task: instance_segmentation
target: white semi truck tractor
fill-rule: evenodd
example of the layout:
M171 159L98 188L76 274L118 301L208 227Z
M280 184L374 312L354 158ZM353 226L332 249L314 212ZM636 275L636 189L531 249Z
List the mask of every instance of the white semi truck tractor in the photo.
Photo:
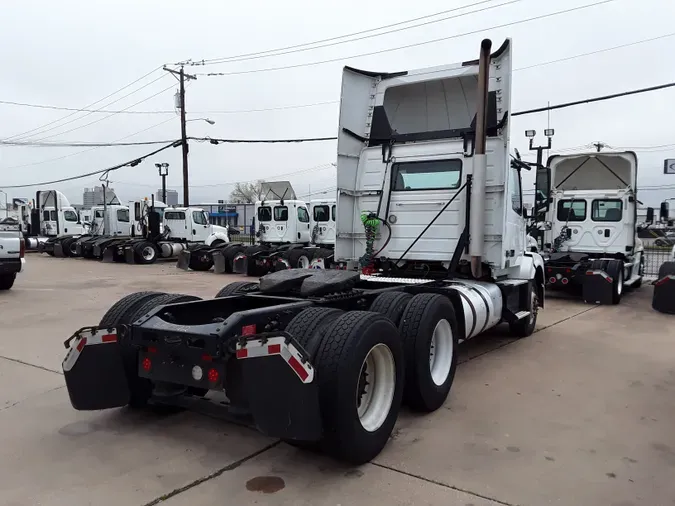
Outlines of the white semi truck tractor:
M491 55L491 42L484 40L478 60L429 69L384 74L345 68L343 72L338 150L336 261L343 269L288 269L263 275L259 283L241 281L227 285L211 300L149 292L132 293L113 305L96 326L81 329L67 340L63 369L72 405L80 411L161 403L189 406L192 399L202 405L208 390L224 391L230 402L223 410L236 410L237 416L266 434L300 447L316 448L340 460L360 464L375 458L391 437L402 403L419 412L431 413L445 404L455 376L459 344L505 322L517 338L532 334L544 298L543 260L539 254L526 250L520 169L508 161L512 74L510 40Z
M644 246L638 236L637 209L637 181L638 159L634 152L590 152L550 156L546 167L537 169L537 201L535 206L539 212L545 211L544 252L547 288L579 292L587 303L618 304L626 288L641 286L644 269Z

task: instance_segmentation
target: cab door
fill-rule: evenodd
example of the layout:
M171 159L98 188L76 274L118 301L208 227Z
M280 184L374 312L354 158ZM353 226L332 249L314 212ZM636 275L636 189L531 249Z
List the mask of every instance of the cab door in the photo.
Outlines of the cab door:
M297 238L290 242L309 243L311 238L310 221L310 217L306 206L298 205L296 210L297 216Z
M208 217L205 211L201 210L190 210L191 228L191 237L193 242L205 242L211 232L211 228L209 224Z

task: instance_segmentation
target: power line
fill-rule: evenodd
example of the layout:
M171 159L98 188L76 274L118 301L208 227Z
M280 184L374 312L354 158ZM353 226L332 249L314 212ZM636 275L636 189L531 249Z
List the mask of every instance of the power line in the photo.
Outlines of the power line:
M178 141L164 146L154 151L142 156L114 166L80 175L54 180L28 184L18 185L3 186L3 189L11 189L24 188L38 186L44 186L69 181L80 179L117 170L127 166L133 167L139 164L147 158L155 155L169 148L179 146L181 141Z
M229 139L206 137L188 137L189 140L193 140L201 142L210 142L211 144L230 143L291 143L314 142L319 142L336 140L338 137L331 137L299 138L277 139Z
M27 131L6 138L3 140L12 140L18 138L32 137L65 125L83 118L75 118L62 124L45 130L44 128L56 123L60 123L64 120L77 114L79 112L74 112L59 119L47 123ZM84 107L87 108L91 107L115 95L136 83L144 79L158 70L160 68L156 68L142 77L123 87L101 99ZM119 98L114 101L107 104L104 107L111 105L143 89L153 83L164 77L164 73L161 76L134 91Z
M31 163L5 167L0 170L7 170L39 165L72 157L99 149L98 147L93 147L88 149L53 158ZM141 130L125 136L114 141L113 142L121 141L157 127L174 120L174 118L170 118L161 122Z
M61 132L37 139L36 138L36 142L51 138L84 128L91 125L105 120L115 115L117 113L113 113L102 117L90 122L80 126ZM175 87L173 83L171 86L167 87L152 95L129 106L122 110L126 110L145 102ZM88 113L88 114L78 119L81 119L92 113Z
M108 114L145 114L149 115L158 114L176 114L176 110L152 110L144 111L95 109L78 108L18 102L8 101L0 101L1 104L46 109L62 110ZM610 47L588 52L530 65L514 69L515 72L572 60L579 58L590 56L638 45L675 36L675 32ZM192 111L187 114L228 114L251 113L304 108L338 104L340 100L332 100L305 104L297 104L264 108L221 110Z
M587 99L544 107L522 111L512 113L511 116L517 116L530 114L571 107L577 105L597 102L653 91L674 87L675 86L675 82L665 84L618 93Z
M113 147L136 146L147 145L166 144L175 141L173 140L158 140L156 141L126 142L55 142L47 143L24 141L15 142L9 141L0 141L0 145L19 147L91 147Z
M347 56L317 61L277 67L270 67L266 68L241 71L195 74L198 76L222 76L239 75L282 70L312 66L342 61L348 59L364 57L426 45L481 33L488 31L543 19L559 15L586 9L613 2L618 0L601 0L593 3L542 15L532 17L517 21L502 24L449 36L401 46Z
M523 0L511 0L501 4L488 6L483 8L417 24L410 26L402 27L380 33L365 35L348 40L337 40L352 37L360 33L340 36L320 41L264 51L256 53L250 53L243 55L203 60L196 62L187 62L191 65L209 65L223 63L231 63L278 56L324 48L358 41L429 25L478 13L517 3ZM494 1L495 0L484 0L476 3L458 7L433 14L361 32L367 33L381 30L385 28L407 24L417 21L473 7Z

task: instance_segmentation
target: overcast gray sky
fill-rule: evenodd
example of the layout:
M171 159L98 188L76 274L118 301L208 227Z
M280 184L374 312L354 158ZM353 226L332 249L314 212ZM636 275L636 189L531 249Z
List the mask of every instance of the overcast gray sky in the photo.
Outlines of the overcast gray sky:
M495 29L491 27L593 3L598 0L521 0L493 9L512 0L427 0L415 2L391 0L324 2L298 0L245 2L153 0L78 1L4 0L2 12L0 100L79 108L105 97L165 63L226 57L320 40L416 18L465 5L467 9L424 21L481 9L488 10L377 37L291 54L206 66L186 67L186 72L237 72L339 59L335 62L281 70L214 77L200 76L187 89L188 118L213 118L215 126L201 121L188 122L188 135L233 138L276 138L335 136L342 65L370 70L393 71L438 65L476 58L481 38L490 37L498 47L506 36L514 39L514 69L513 108L517 111L675 81L672 50L675 36L548 65L540 64L674 33L675 3L671 0L619 0L574 12ZM652 93L551 112L551 127L555 127L554 148L578 147L600 140L612 146L637 149L640 160L639 185L675 185L675 176L663 176L663 158L675 158L675 88ZM328 164L336 160L335 141L310 144L234 145L190 144L191 201L200 202L227 198L233 181L267 178L318 167L289 177L299 195L335 188L335 171ZM77 114L47 126L70 112L0 104L0 139L12 138L30 141L143 141L179 138L179 116L167 114ZM153 146L84 148L24 147L0 146L0 187L67 177L111 166L151 151ZM140 102L129 111L173 110L176 79L159 69L146 78L92 107L119 110ZM170 163L169 187L181 186L181 149L171 149L134 167L113 172L109 178L123 201L148 195L160 186L154 162ZM547 113L512 118L512 145L527 153L524 129L535 129L541 134L547 123ZM81 203L83 187L99 183L96 176L55 185L75 203ZM477 33L420 46L361 57L351 56L486 29ZM639 199L652 204L675 194L675 190L643 191ZM329 104L258 112L221 113L225 111L276 108L325 102ZM37 187L8 191L11 196L32 197Z

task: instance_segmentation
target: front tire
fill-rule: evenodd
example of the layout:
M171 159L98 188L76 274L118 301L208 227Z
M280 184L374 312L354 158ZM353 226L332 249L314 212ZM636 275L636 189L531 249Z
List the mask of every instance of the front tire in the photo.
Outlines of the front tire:
M513 337L520 338L528 337L533 334L536 326L538 313L539 299L536 287L534 283L531 283L530 294L531 307L529 316L513 323L509 323L509 332Z
M438 294L425 293L416 295L409 302L403 314L399 327L405 353L406 369L404 400L412 409L423 412L432 412L441 407L447 398L453 382L457 365L457 351L459 332L454 307L448 298Z
M615 260L610 262L607 268L608 272L606 273L613 279L612 288L612 304L616 305L620 303L623 294L624 284L624 266L622 261Z
M334 458L354 464L363 464L375 458L385 446L393 430L400 408L403 391L404 369L403 352L400 337L394 325L386 317L371 312L351 311L337 318L326 330L317 352L316 361L319 383L319 399L324 430L323 450Z
M134 250L135 260L137 264L147 265L155 263L158 257L159 252L155 244L148 241L143 241L133 246Z

